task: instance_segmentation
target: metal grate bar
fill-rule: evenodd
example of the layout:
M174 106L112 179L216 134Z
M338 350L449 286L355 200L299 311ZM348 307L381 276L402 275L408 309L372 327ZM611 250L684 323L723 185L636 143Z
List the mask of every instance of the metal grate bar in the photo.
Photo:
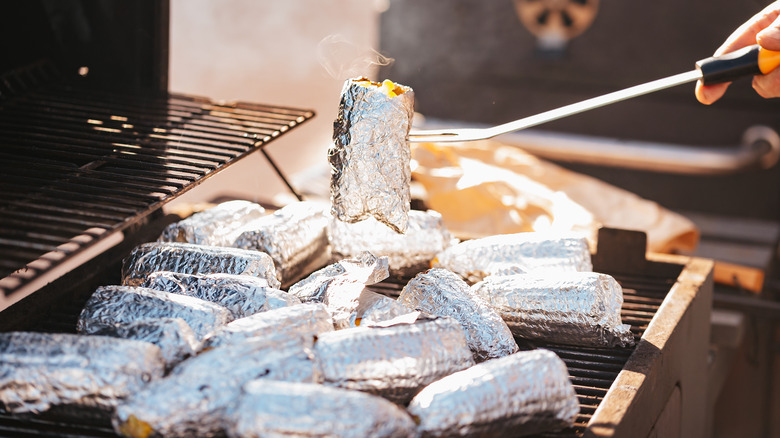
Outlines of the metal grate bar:
M159 97L133 95L64 86L52 87L45 85L52 73L40 68L0 78L3 90L0 100L0 292L0 311L4 306L2 297L10 297L30 280L15 278L19 271L50 252L64 255L63 260L94 244L104 236L136 224L163 205L244 156L313 117L313 111L259 104L218 104L205 99L175 94ZM90 229L107 230L87 242L73 240L87 233ZM46 260L53 267L62 262Z

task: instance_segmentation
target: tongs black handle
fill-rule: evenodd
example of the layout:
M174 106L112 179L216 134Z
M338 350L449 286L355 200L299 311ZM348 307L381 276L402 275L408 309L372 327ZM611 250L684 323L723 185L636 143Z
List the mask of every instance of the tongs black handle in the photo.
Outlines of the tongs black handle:
M744 77L770 73L780 65L780 52L763 49L758 45L752 45L723 55L707 58L696 62L696 67L701 73L703 85L710 85L733 81Z

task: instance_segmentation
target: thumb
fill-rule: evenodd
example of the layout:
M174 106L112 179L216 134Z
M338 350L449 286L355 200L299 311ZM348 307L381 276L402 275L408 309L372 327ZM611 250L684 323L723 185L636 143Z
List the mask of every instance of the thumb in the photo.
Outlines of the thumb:
M767 50L780 51L780 16L779 14L771 24L756 34L756 42L762 47Z

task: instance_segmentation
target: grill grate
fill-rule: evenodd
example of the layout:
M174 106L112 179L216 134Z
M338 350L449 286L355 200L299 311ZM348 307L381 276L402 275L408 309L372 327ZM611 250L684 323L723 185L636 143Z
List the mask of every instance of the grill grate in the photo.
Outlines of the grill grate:
M175 94L160 96L142 96L84 89L70 85L49 85L56 74L44 65L15 72L0 78L0 238L0 308L5 300L29 282L112 233L140 223L167 202L199 184L214 174L314 116L313 111L248 103L218 104L205 99ZM8 303L22 298L15 296Z

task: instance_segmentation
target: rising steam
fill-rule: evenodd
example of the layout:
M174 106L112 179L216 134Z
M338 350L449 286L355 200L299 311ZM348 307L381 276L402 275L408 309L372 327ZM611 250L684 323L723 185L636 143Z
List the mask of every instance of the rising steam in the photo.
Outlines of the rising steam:
M320 41L317 48L318 61L332 78L340 80L362 76L372 77L377 67L386 66L393 63L394 59L386 57L369 47L362 47L348 40L341 35L329 35Z

